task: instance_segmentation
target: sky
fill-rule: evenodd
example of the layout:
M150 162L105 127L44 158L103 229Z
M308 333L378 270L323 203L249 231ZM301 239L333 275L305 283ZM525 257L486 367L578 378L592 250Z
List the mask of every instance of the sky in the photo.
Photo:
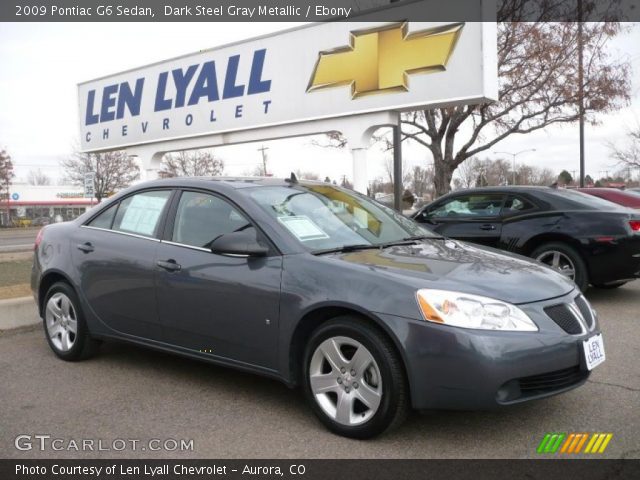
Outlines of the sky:
M0 147L6 148L12 157L18 181L25 178L29 170L39 169L56 180L64 175L58 163L73 151L78 137L77 83L169 58L292 27L293 23L257 23L74 23L0 24ZM611 42L610 55L632 62L632 104L621 110L598 118L599 124L586 126L586 173L596 178L618 168L609 156L607 142L622 144L629 128L640 124L640 24L628 24L628 32ZM498 153L537 149L519 156L516 161L550 168L555 172L565 169L571 172L579 169L578 128L577 124L550 128L528 135L511 136L483 155L490 158L506 158ZM345 175L351 177L351 154L344 150L318 147L308 137L267 142L268 170L276 176L288 176L291 171L302 170L337 179ZM215 153L225 161L225 174L242 175L254 169L262 160L259 143L218 148ZM369 149L368 170L370 179L385 176L385 160L392 155L375 145ZM402 150L406 167L432 163L429 152L421 146L407 144Z

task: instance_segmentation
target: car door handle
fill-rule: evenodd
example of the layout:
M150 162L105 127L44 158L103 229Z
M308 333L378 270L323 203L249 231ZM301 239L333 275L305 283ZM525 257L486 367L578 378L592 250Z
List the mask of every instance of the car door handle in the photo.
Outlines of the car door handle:
M78 243L77 248L85 253L89 253L94 251L94 246L90 243L92 242L84 242L86 243L79 244Z
M481 231L482 230L489 231L494 230L496 229L495 225L489 224L484 224L479 227Z
M162 268L170 272L173 272L181 270L181 265L177 264L175 260L171 259L164 261L157 261L157 265Z

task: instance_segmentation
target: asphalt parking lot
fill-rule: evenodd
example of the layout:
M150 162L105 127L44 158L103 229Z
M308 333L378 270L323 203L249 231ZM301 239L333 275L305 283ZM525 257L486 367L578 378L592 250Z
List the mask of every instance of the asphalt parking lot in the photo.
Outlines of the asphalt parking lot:
M604 334L607 362L596 369L586 385L563 395L494 412L439 412L412 415L403 427L374 440L358 441L337 437L325 431L306 406L299 391L291 390L275 381L135 347L106 343L97 358L79 363L65 363L56 359L47 345L40 329L6 332L0 336L0 458L122 458L126 457L169 458L534 458L538 444L546 432L611 432L613 438L602 458L640 458L640 425L637 418L640 401L640 317L640 280L612 292L592 290L587 294L599 313ZM193 439L193 451L183 452L116 451L96 452L15 450L14 439L19 434L45 434L68 439L144 439L154 438Z

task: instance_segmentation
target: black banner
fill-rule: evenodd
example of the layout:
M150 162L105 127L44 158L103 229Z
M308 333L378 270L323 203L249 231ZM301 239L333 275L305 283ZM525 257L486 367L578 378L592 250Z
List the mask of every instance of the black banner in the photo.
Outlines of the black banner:
M354 21L478 21L576 21L600 21L605 20L640 21L640 0L403 0L396 2L388 0L143 0L15 0L0 2L0 21L31 22L229 22L244 21L267 22L309 22L343 20ZM395 13L388 10L393 5Z
M547 460L313 460L99 460L12 460L2 459L0 463L0 479L5 480L87 480L91 479L128 480L144 478L166 480L194 480L264 478L281 478L289 480L376 480L381 479L476 480L516 479L538 480L586 480L605 479L628 480L640 478L640 460Z

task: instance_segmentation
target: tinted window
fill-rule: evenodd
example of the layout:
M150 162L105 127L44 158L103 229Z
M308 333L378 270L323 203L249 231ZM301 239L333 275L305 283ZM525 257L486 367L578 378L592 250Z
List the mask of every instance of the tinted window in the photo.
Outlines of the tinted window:
M117 203L110 207L105 210L92 220L88 225L93 227L106 229L110 229L112 224L113 219L116 212L117 207Z
M113 226L114 230L146 236L154 236L159 223L162 212L172 192L164 189L164 191L151 191L133 195L121 201L115 219Z
M614 210L622 208L614 203L597 197L572 190L562 189L549 189L544 192L554 197L559 200L564 202L569 207L585 209L606 210Z
M469 194L467 195L461 195L447 200L430 211L430 216L438 218L447 217L479 217L496 216L499 214L502 204L503 195L499 194Z
M204 248L208 248L215 239L221 235L249 228L253 228L250 222L236 209L230 203L216 196L195 192L184 192L181 196L176 214L172 238L173 242Z
M503 215L512 215L529 211L533 210L537 207L525 198L509 195L506 200L503 209Z

